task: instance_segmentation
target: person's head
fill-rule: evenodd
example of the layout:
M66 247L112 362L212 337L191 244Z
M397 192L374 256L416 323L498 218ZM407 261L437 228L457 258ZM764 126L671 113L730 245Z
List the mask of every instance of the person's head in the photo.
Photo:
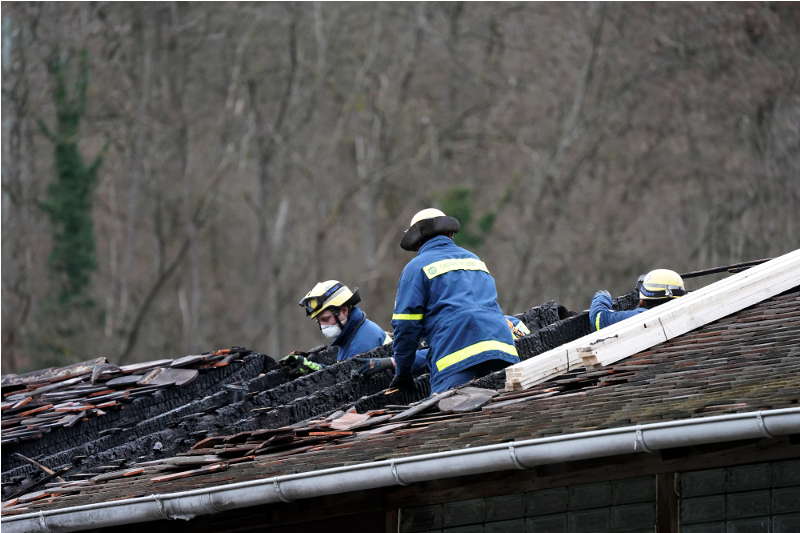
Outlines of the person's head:
M656 269L639 278L637 285L640 299L639 304L641 307L650 308L657 306L671 300L682 296L686 294L684 283L680 275L672 270L664 269Z
M403 236L400 244L403 249L410 251L417 251L428 240L438 235L444 235L452 238L460 229L460 223L453 217L448 216L440 210L433 208L427 208L416 213L412 218L408 227Z
M361 300L357 289L353 290L336 280L330 280L323 282L318 282L298 303L304 308L308 317L316 320L321 331L326 338L335 338L339 336L350 315L351 310Z
M345 306L343 307L331 307L325 310L316 317L316 319L320 327L334 325L342 325L346 324L350 313L350 307Z
M333 339L338 338L341 334L345 324L347 323L350 311L350 307L333 307L325 310L316 317L317 322L321 332L326 338Z

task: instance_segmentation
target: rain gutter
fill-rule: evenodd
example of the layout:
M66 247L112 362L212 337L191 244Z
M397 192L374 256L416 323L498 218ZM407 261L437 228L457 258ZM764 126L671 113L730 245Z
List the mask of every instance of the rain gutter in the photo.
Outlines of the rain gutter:
M191 490L42 511L2 518L3 533L56 532L77 531L159 520L190 520L198 516L265 504L290 503L296 500L350 492L507 470L526 469L540 465L643 452L652 453L664 449L746 439L769 438L800 433L800 407L679 420L539 438L359 464Z

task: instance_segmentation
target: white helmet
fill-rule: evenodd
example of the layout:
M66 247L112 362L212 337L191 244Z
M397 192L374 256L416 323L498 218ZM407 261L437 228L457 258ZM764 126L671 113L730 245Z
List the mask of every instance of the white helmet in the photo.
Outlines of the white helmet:
M427 208L417 212L414 216L413 216L409 225L409 228L421 220L431 219L438 217L446 217L445 213L438 209L434 208Z
M417 251L424 242L437 235L441 235L453 233L458 233L460 226L458 220L453 217L448 216L439 209L431 208L426 208L416 213L412 218L408 228L405 232L400 244L403 249L410 251Z

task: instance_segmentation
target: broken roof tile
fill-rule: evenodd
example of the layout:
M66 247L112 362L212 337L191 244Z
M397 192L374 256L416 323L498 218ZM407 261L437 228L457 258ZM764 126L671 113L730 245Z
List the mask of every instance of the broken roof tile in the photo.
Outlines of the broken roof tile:
M346 363L319 376L311 375L279 387L295 400L284 405L260 404L270 409L259 414L223 403L183 421L197 431L198 419L223 420L227 416L253 420L231 428L228 435L203 437L190 452L219 457L220 450L238 464L223 478L243 481L276 475L473 446L657 421L763 409L800 402L800 298L797 291L781 295L600 370L577 369L522 393L502 393L491 399L478 411L444 414L425 401L409 406L398 406L400 396L379 393L359 399L342 393L342 402L324 411L310 407L323 396L302 393L319 388L322 379L331 379L330 390L345 391L335 380L349 374ZM170 465L181 470L155 481L143 476L136 477L140 494L206 486L224 479L203 468L185 471L189 465ZM46 498L25 505L30 509L56 508L79 503L87 503L131 493L122 477L84 488L80 494L66 494L49 502ZM762 319L778 310L797 310L778 333L760 326ZM252 392L262 395L255 384L279 382L278 373L265 380L265 375L254 378ZM355 404L362 413L349 412L337 417L330 414ZM273 429L267 425L275 422L289 427ZM190 413L175 414L176 424ZM279 398L275 391L261 397ZM200 472L208 475L186 480ZM563 320L584 320L580 315ZM558 327L549 332L557 337ZM406 413L407 420L395 418Z

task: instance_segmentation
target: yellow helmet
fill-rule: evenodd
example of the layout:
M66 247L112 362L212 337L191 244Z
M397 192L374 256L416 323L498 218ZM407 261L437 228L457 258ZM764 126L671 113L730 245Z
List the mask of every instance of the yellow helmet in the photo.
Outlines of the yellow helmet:
M460 228L460 223L453 217L448 216L439 209L431 208L426 208L416 213L412 218L408 228L405 232L400 244L403 249L410 251L417 251L422 244L429 239L437 235L441 235L458 232Z
M309 318L315 318L326 309L335 308L339 308L345 306L353 306L360 302L360 298L357 288L353 291L347 286L336 280L327 280L329 281L319 282L297 303L304 308Z
M683 280L679 274L671 270L665 269L657 269L649 272L641 279L638 285L639 295L641 300L657 300L675 298L685 295L686 293Z

